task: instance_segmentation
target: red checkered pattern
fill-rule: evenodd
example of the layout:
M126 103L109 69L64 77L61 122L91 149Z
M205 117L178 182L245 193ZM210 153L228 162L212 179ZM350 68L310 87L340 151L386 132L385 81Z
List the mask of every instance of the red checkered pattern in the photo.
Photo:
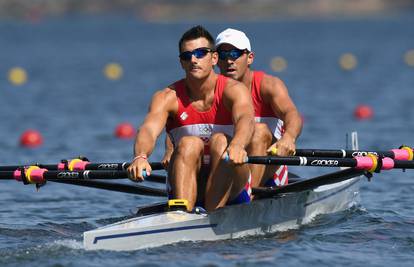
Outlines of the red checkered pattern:
M245 190L248 194L250 198L251 197L252 191L252 186L251 182L252 178L251 173L249 173L249 177L247 182L245 186Z
M276 186L283 186L288 184L288 168L286 165L282 165L278 167L278 168L275 172L273 178L274 182Z

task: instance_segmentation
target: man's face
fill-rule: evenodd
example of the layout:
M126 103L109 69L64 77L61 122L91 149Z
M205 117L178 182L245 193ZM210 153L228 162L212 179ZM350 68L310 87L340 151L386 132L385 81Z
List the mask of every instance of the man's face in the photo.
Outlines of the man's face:
M209 43L207 39L203 38L196 39L183 42L181 49L180 58L180 62L182 67L186 73L186 76L195 78L200 79L206 78L210 73L213 68L217 63L218 58L217 53L213 52L209 47Z
M240 81L244 75L249 65L253 63L254 55L253 53L246 50L242 50L238 49L232 45L228 44L223 44L216 48L219 56L218 65L220 69L221 74L234 79Z

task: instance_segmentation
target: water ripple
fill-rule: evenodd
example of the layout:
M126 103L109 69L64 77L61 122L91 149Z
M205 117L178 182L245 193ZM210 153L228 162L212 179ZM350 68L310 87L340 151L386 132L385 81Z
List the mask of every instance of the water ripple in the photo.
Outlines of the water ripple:
M22 87L13 87L4 79L0 81L0 164L56 163L61 160L83 155L95 162L122 162L131 160L133 140L120 140L113 137L113 131L118 122L127 121L137 125L142 122L152 94L183 76L177 57L177 41L189 23L165 24L142 23L131 17L82 17L46 20L34 26L26 23L0 21L1 74L6 74L11 65L26 67L30 81ZM10 181L0 181L0 266L175 266L296 266L412 266L414 251L414 194L414 173L393 171L375 174L371 182L364 182L361 187L361 205L340 213L317 217L308 225L296 230L264 236L214 242L190 242L131 252L89 251L83 249L82 232L126 218L134 212L136 206L163 201L163 198L145 197L52 183L48 183L37 192L32 186ZM249 32L256 51L254 67L279 76L289 88L289 92L305 119L304 130L296 145L301 148L344 148L346 132L357 129L361 148L387 150L404 144L413 145L414 114L413 103L414 74L401 59L414 39L414 16L382 18L366 20L324 20L275 21L226 25L222 23L205 24L214 35L229 25ZM27 128L38 128L44 135L44 145L37 149L28 149L18 146L19 135ZM104 79L101 70L106 63L116 60L122 65L125 71L123 79L112 83ZM351 51L358 57L358 68L351 72L345 72L337 67L337 59L342 53ZM371 121L358 121L353 118L353 109L360 103L371 105L376 113ZM270 58L280 54L289 61L289 67L282 73L273 73L269 66ZM292 167L294 171L306 178L332 170L314 168ZM159 160L164 152L162 139L151 157L153 161ZM121 38L114 38L105 29L115 29Z

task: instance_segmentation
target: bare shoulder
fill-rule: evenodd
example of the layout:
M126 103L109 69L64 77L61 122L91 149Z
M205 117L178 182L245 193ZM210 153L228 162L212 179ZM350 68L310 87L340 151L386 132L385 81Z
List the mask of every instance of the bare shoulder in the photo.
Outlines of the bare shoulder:
M172 87L167 87L165 88L160 90L154 93L153 98L154 100L157 99L165 101L169 101L177 99L176 92Z
M286 87L283 81L279 78L278 77L267 74L264 74L262 82L262 88L277 87Z
M264 74L263 79L261 83L261 87L260 89L263 96L274 95L281 94L287 91L287 89L285 83L279 78L275 76Z
M156 92L154 93L152 100L151 107L164 108L168 110L169 111L171 111L175 109L177 104L177 98L176 91L171 87L167 87Z
M226 84L226 87L223 93L224 98L227 99L232 99L232 101L236 101L240 99L242 99L246 97L250 98L250 94L247 87L241 82L229 78Z
M247 103L252 100L251 99L250 94L247 87L242 83L238 81L229 78L227 81L225 89L223 93L223 99L225 104L229 109L230 110L232 105L235 103Z
M228 77L226 85L226 89L227 91L230 90L234 91L235 90L240 90L238 89L242 88L247 90L247 88L243 83L233 79L229 78Z

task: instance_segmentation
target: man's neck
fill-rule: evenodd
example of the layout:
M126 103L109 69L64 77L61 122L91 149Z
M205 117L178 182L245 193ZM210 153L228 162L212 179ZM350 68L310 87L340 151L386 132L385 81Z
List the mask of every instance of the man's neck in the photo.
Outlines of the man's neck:
M251 86L253 78L254 71L249 68L247 68L247 69L243 76L241 76L239 81L243 83L249 90L251 90Z
M214 91L217 78L217 74L213 71L204 79L197 79L189 78L187 77L185 81L187 89L187 92L190 98L194 101L200 100L208 98L211 94L212 91Z

